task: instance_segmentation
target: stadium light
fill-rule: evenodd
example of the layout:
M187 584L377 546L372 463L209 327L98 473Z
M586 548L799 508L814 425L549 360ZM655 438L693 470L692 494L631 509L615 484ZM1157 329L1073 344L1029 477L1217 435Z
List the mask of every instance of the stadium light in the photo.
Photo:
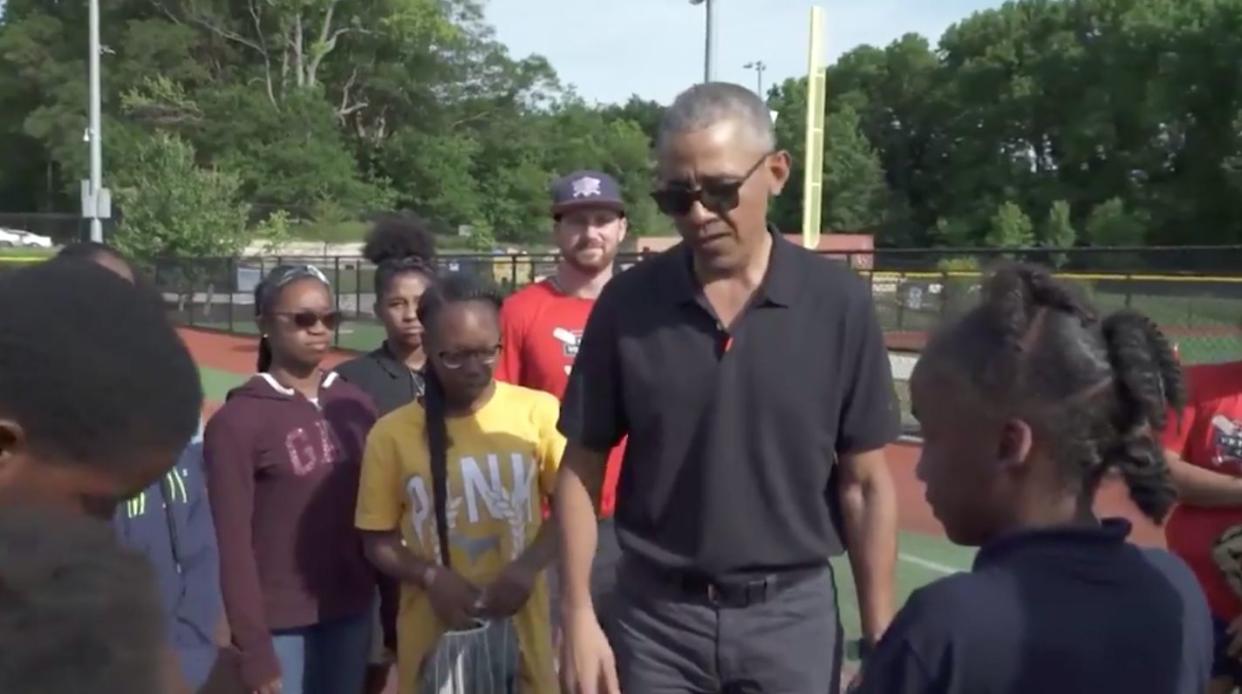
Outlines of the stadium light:
M753 70L757 73L757 92L760 97L765 97L763 86L763 74L767 67L765 63L761 60L746 63L743 67L744 69Z
M90 0L89 5L89 126L87 137L89 144L90 174L89 180L84 187L82 215L90 219L90 237L92 241L103 242L101 211L105 204L100 201L108 195L102 186L102 129L101 125L100 44L100 31L99 0Z
M715 66L715 55L716 31L717 23L715 14L716 0L689 0L691 5L704 5L706 14L704 82L714 81L716 73Z

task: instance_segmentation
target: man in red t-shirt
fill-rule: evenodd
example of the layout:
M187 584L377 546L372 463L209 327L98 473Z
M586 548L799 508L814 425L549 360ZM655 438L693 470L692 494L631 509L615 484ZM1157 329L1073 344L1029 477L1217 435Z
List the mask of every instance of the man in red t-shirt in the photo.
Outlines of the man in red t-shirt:
M502 354L495 373L498 379L563 396L577 349L590 312L603 287L614 274L614 260L627 231L627 219L619 185L612 177L597 171L578 171L556 181L551 188L554 239L562 257L553 276L520 290L506 300L501 313ZM600 498L599 542L592 572L592 594L602 620L615 584L615 575L620 553L612 521L617 484L624 447L624 441L610 453Z
M1242 523L1242 361L1189 367L1186 371L1188 387L1188 406L1177 416L1171 417L1163 438L1172 477L1180 498L1165 527L1168 547L1191 567L1203 589L1213 615L1216 645L1210 693L1233 691L1235 686L1242 686L1242 600L1230 587L1212 557L1212 546L1224 531Z

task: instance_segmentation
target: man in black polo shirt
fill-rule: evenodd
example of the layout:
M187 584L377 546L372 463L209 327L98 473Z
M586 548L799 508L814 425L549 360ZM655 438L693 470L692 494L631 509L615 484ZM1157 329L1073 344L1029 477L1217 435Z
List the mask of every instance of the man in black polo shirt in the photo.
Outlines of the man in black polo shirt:
M675 222L684 242L616 277L604 290L590 316L564 399L560 427L570 441L555 493L563 550L562 618L566 636L561 668L570 692L779 692L789 694L835 692L840 671L841 633L829 557L848 547L857 583L864 637L874 642L892 618L892 572L896 556L896 506L883 449L898 433L899 421L886 352L866 283L844 267L794 245L766 227L767 202L789 179L789 156L777 149L767 106L742 86L712 83L688 89L666 112L657 149L661 182L655 201ZM592 496L599 493L607 451L627 433L628 446L617 495L618 536L623 551L614 642L606 641L591 605L589 578L596 537Z

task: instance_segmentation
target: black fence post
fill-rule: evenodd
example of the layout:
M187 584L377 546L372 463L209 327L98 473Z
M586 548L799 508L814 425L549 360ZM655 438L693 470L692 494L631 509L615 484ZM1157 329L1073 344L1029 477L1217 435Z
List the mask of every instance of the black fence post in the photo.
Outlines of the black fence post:
M1131 308L1133 291L1132 290L1134 280L1132 274L1127 273L1125 277L1125 281L1124 304L1127 309Z
M334 256L334 272L333 281L335 288L334 295L336 312L341 316L340 285L340 256ZM340 332L341 322L339 319L334 330L334 345L339 347L340 341Z
M896 301L896 329L900 330L904 330L904 316L906 305L906 301L902 294L902 282L900 277L895 283L893 295ZM873 282L872 293L874 297L874 284Z
M192 273L186 272L185 265L185 261L180 259L174 262L177 263L182 284L187 289L188 299L186 308L187 322L192 327L196 326L195 317L195 305L197 290L192 279Z
M227 309L228 317L227 323L229 333L232 334L236 333L234 322L235 318L234 314L235 312L234 301L237 291L237 259L231 256L226 263L229 271L229 276L225 286L228 293Z
M950 275L948 270L941 270L941 290L940 313L940 320L943 322L948 313L949 305L952 298L950 294Z

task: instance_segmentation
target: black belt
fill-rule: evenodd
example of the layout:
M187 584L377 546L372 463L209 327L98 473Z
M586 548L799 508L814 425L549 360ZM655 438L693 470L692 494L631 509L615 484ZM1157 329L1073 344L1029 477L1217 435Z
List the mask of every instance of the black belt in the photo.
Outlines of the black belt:
M826 577L827 571L826 567L818 567L786 570L746 579L716 580L698 573L657 568L631 560L626 562L628 567L641 573L645 577L677 592L686 598L705 602L716 607L741 608L766 602L789 588L816 577Z

